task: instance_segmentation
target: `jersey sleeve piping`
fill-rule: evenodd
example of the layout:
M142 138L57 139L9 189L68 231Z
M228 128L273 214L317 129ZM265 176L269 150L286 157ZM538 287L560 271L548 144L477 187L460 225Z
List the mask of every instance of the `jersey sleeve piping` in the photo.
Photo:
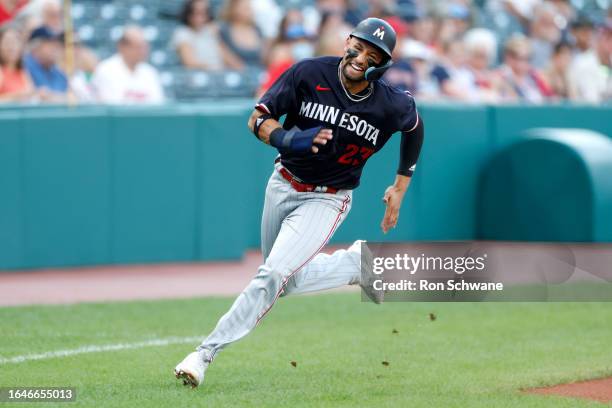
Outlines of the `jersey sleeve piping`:
M416 114L416 118L415 125L409 130L407 130L407 132L411 132L418 126L419 122L419 115L417 111Z
M255 105L255 109L263 113L271 114L271 113L270 109L264 104L262 103L258 103Z

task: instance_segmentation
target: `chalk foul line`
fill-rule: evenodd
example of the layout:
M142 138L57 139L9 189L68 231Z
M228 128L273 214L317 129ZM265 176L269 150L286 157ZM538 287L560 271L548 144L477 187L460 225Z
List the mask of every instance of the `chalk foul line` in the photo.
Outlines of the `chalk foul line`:
M80 347L73 349L50 351L42 353L21 355L10 357L4 357L0 356L0 365L17 364L32 361L66 357L77 355L93 353L107 352L154 347L165 346L177 344L198 343L202 340L202 337L193 337L173 337L157 339L153 339L145 341L130 343L123 343L103 345L89 345Z

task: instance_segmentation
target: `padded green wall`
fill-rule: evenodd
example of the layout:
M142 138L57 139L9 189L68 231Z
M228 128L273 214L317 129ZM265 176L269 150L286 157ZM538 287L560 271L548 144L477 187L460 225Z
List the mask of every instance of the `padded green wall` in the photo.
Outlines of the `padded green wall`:
M23 179L21 175L23 166L22 147L22 123L20 115L10 114L0 114L0 265L4 268L15 268L24 265L24 246L25 242L24 231L24 216Z
M560 105L558 106L503 106L490 108L491 133L495 147L499 149L505 147L509 144L526 137L524 130L532 128L578 128L592 130L612 138L612 106L586 106Z
M28 114L23 118L21 139L22 155L23 233L26 239L23 254L26 266L33 267L64 265L79 265L85 259L92 263L108 262L108 249L109 223L99 221L110 219L110 169L109 134L108 121L94 115L78 114L37 116Z
M73 110L59 107L34 109L3 107L0 111L0 269L34 268L52 266L171 261L185 261L239 258L247 248L258 248L261 212L266 181L271 173L275 151L257 141L245 126L253 101L229 101L222 104L144 108L81 107ZM350 242L358 238L373 240L451 240L474 239L477 235L477 205L479 172L493 153L521 138L524 130L535 127L581 127L612 136L612 108L584 107L503 107L424 105L419 107L426 126L425 145L396 229L384 236L379 227L384 211L381 199L385 188L393 182L398 158L399 135L395 135L385 148L367 163L360 188L355 191L352 212L335 236L334 242ZM554 195L544 205L555 206Z
M508 146L495 155L483 169L479 197L478 237L482 239L563 242L612 242L612 153L612 139L592 131L572 129L537 128L526 132L527 139Z

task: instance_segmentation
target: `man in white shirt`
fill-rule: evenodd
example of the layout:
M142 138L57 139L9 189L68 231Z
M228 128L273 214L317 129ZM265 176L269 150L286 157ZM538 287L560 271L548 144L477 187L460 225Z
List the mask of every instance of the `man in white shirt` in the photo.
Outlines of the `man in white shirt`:
M94 73L92 82L97 94L98 102L113 104L157 104L165 102L159 75L155 68L146 62L149 51L149 47L141 29L135 26L125 27L123 34L118 43L118 53L100 63Z
M595 33L593 26L582 22L575 23L574 31L576 38L578 51L568 69L568 78L570 89L570 97L575 101L598 104L609 98L612 93L612 23L608 22Z

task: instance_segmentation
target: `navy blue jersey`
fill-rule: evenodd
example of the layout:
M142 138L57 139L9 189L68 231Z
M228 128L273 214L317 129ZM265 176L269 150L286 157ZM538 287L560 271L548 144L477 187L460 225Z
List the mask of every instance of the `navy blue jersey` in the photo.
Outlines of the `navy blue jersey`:
M412 96L379 80L371 83L373 88L370 96L359 102L352 101L346 94L339 77L340 57L320 57L300 61L287 70L260 99L257 108L266 110L277 120L286 113L283 129L289 130L296 126L303 130L318 126L322 126L333 130L333 139L324 146L319 146L319 152L303 155L282 153L281 164L305 183L345 189L352 189L358 186L363 168L368 158L381 149L395 132L412 130L417 124L417 112L415 102Z

